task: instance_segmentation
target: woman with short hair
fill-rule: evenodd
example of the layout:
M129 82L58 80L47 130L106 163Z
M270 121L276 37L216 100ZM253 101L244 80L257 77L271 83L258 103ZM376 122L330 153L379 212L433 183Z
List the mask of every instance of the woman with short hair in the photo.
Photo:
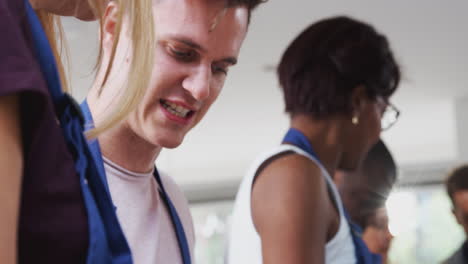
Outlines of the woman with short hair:
M361 257L346 219L341 200L331 177L336 169L355 170L367 152L378 140L382 129L388 128L396 119L389 100L399 84L400 72L386 38L370 25L348 17L332 17L313 24L307 28L289 45L282 57L278 70L278 75L284 96L287 113L290 117L290 128L281 145L261 156L242 183L234 206L229 253L229 263L364 263ZM392 122L387 124L385 115L390 115Z

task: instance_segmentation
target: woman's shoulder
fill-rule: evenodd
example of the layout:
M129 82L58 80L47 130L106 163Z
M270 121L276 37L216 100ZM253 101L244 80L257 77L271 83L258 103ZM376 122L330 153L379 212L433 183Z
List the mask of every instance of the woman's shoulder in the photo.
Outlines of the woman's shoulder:
M23 0L0 0L0 31L2 35L2 40L0 43L0 56L1 60L0 67L0 96L14 93L33 92L38 92L43 96L47 95L46 87L42 75L42 73L37 63L32 49L33 45L31 41L29 26L27 20L24 2Z
M255 204L262 204L261 208L265 208L262 201L268 201L271 206L277 207L279 213L285 212L284 208L290 208L286 211L297 209L300 211L310 206L313 210L321 210L323 200L327 198L327 194L326 181L322 174L322 170L319 165L307 156L297 152L293 148L285 147L285 151L291 150L292 152L282 152L287 154L276 156L274 160L269 160L267 165L259 171L252 189L252 205L255 212ZM273 207L269 209L275 210Z

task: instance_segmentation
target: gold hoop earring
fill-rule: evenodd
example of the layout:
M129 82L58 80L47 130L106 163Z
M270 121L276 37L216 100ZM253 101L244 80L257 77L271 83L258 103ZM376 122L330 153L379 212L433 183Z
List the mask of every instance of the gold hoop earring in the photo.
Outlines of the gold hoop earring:
M359 118L357 116L353 116L351 122L352 120L352 124L354 125L357 125L359 122Z

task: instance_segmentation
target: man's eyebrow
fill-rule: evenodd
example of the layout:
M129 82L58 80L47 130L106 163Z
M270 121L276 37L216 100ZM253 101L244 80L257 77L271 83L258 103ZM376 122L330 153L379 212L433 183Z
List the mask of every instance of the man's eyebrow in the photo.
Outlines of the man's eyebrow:
M205 52L207 50L201 46L193 41L189 39L180 37L174 37L173 39L186 45L192 48Z
M233 65L237 64L237 59L234 57L227 57L229 58L225 58L220 61L222 61L227 63L231 65Z

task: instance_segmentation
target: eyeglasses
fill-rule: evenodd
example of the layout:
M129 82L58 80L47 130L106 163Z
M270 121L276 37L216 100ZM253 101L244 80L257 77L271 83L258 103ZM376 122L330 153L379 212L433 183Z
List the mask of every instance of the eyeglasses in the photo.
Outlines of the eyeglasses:
M398 119L399 115L400 117L400 112L393 104L389 103L388 103L382 115L381 120L381 130L383 131L387 130L395 124Z

